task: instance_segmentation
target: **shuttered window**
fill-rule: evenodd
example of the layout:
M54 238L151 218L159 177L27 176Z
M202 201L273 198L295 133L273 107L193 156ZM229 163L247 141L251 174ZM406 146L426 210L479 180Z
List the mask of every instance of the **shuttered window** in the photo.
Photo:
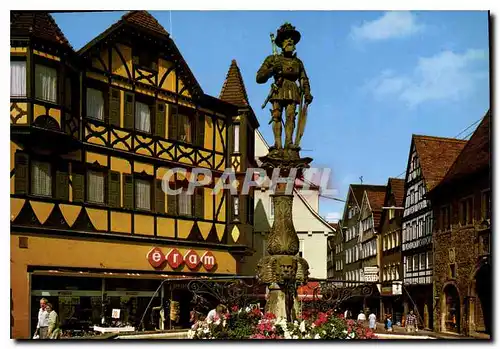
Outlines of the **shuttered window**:
M69 200L69 178L68 167L66 163L61 163L57 165L55 177L56 177L55 186L55 198L59 200Z
M15 155L15 194L26 194L28 191L29 165L28 163L29 159L27 154L16 152Z
M57 73L56 69L42 65L36 63L35 68L35 95L37 99L39 99L56 103L57 101Z
M162 188L162 180L160 179L155 179L155 208L156 212L161 213L165 213L165 193Z
M151 210L151 183L147 180L139 179L135 179L135 191L136 209Z
M187 190L183 190L178 196L177 194L178 202L178 209L179 215L183 215L190 216L192 215L192 195L187 194Z
M183 142L188 143L192 143L192 124L191 119L189 116L181 114L177 114L178 127L177 128L177 139Z
M52 185L51 164L47 162L32 161L32 179L31 183L32 187L32 194L35 195L51 197L52 195Z
M166 122L166 110L165 103L159 102L157 102L156 105L155 126L155 134L160 137L165 138L166 136L165 128Z
M110 88L109 91L109 108L108 112L109 118L109 122L110 124L115 126L120 127L120 103L121 99L120 98L121 94L119 90L115 88Z
M150 107L146 104L138 102L136 102L135 109L135 128L138 130L149 133L151 132L151 112Z
M195 189L195 216L198 218L203 219L204 217L204 189L201 187Z
M108 183L108 202L109 206L114 207L120 207L121 196L120 185L120 173L115 171L111 171L109 172Z
M10 68L11 73L10 80L10 95L13 97L26 97L26 61L10 61Z
M104 203L105 189L105 174L102 172L93 171L89 171L87 179L87 193L88 201L94 203L100 203L100 204Z
M91 88L87 88L87 94L86 107L87 117L89 117L97 120L104 121L104 96L102 91L95 89Z

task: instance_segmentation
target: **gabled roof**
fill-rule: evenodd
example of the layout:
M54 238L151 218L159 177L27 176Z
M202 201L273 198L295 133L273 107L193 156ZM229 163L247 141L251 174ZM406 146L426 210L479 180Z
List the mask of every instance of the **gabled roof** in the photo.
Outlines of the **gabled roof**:
M383 185L375 185L355 184L350 184L350 187L358 205L359 206L361 206L362 201L365 190L370 192L373 191L378 191L386 187Z
M51 42L62 45L73 50L69 42L51 15L46 11L11 11L10 16L10 37L28 37L32 36L38 38Z
M371 186L365 190L366 198L371 209L373 215L374 225L376 228L379 225L386 192L388 186L382 185L376 186Z
M179 58L180 65L179 72L185 80L183 84L193 86L194 92L202 98L204 94L200 86L186 62L169 34L149 12L141 10L142 11L130 11L123 15L120 20L113 24L107 29L79 50L78 53L81 56L85 54L89 49L93 47L99 42L114 32L119 28L126 25L143 30L158 37L163 40L165 40L168 46L173 52L173 56Z
M480 171L491 166L490 158L491 154L491 113L488 109L488 111L479 125L456 159L442 180L437 186L440 186Z
M429 191L440 182L455 160L464 147L467 141L453 138L434 137L430 136L417 135L413 135L413 142L415 145L423 177L424 177L427 189Z
M236 61L233 59L232 61L221 91L219 98L225 101L236 105L242 107L247 107L250 105L248 99L247 93L246 91L241 73Z
M388 181L388 188L390 188L390 192L395 195L394 196L396 202L395 205L399 207L402 207L404 202L404 186L405 182L404 179L396 178L389 178Z

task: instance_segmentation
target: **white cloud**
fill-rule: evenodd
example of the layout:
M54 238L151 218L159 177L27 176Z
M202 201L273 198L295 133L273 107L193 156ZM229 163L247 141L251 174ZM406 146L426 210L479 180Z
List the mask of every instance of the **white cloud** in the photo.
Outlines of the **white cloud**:
M482 50L469 49L463 53L457 53L449 50L441 52L431 57L421 57L411 74L399 74L390 70L384 71L377 77L368 82L365 87L376 99L391 98L395 97L413 107L422 103L434 100L459 100L472 92L478 80L489 77L487 71L477 69L474 64L487 58L486 52Z
M327 213L326 218L327 221L330 222L336 223L341 218L342 214L339 212L329 212L331 213Z
M424 29L424 25L417 22L417 17L413 13L406 11L391 11L386 13L381 17L372 21L365 21L361 26L353 26L351 30L351 37L355 40L382 40L396 38L406 37L421 31Z

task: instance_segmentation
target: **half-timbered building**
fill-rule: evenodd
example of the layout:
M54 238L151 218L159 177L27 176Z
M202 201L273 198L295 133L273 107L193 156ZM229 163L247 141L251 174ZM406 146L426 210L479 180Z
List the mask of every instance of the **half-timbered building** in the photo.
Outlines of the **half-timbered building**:
M64 325L77 321L77 327L110 322L112 309L122 309L120 321L141 328L160 328L185 325L189 322L190 300L184 284L162 281L204 275L234 275L239 272L241 257L252 252L247 243L252 233L253 192L249 197L231 197L226 189L212 196L212 189L225 168L234 168L238 179L253 159L253 132L258 123L246 100L238 102L226 96L231 84L228 77L220 99L205 94L167 31L147 11L130 11L76 53L49 13L40 11L13 11L11 15L11 146L11 282L14 338L29 338L35 330L39 299L43 296L53 303ZM158 324L151 324L146 313L151 298L153 307L180 304L179 311ZM211 178L197 175L204 185L196 188L193 196L187 193L188 182L196 169L210 170ZM168 186L180 194L167 195L161 181L169 170L180 168L168 181Z
M430 200L424 196L442 179L451 165L465 145L466 141L458 139L413 135L409 155L405 179L404 193L404 208L402 220L402 233L403 279L405 290L404 312L414 308L419 326L429 328L432 324L433 295L432 288L433 262L434 260L432 238L433 214Z

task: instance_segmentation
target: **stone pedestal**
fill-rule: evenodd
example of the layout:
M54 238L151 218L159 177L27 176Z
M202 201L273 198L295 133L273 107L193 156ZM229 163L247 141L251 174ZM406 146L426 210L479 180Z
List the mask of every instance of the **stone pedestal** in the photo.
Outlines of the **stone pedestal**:
M290 192L287 192L287 183L279 183L275 185L275 192L273 196L274 220L269 236L267 251L269 255L264 257L259 261L257 275L260 281L267 285L269 292L265 310L274 314L278 317L286 317L290 322L297 317L297 287L307 282L309 271L308 263L304 258L297 256L299 249L299 241L293 223L292 213L293 209L293 192L294 180L289 186ZM295 171L295 177L299 177L303 169L308 168L312 158L300 158L298 149L271 150L268 155L259 159L263 162L261 168L265 169L269 178L276 178L275 171L279 171L279 177L285 178Z

